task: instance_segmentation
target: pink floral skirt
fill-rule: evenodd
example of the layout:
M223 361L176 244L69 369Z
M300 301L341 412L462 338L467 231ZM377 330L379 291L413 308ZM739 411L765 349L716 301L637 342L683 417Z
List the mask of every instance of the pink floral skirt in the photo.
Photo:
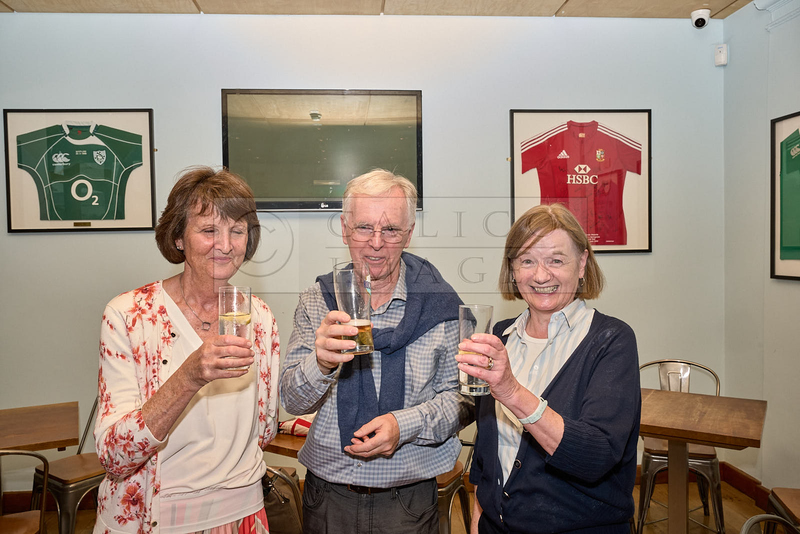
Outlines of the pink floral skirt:
M205 530L196 532L195 534L269 534L269 527L265 509L261 508L259 511L243 518L220 526Z

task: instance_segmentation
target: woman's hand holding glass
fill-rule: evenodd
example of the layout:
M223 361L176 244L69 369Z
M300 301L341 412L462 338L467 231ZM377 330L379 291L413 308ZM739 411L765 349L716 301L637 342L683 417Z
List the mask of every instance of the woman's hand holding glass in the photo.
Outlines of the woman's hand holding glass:
M515 396L517 391L521 386L514 376L511 370L507 351L501 340L496 336L489 334L473 334L470 339L464 340L458 345L459 353L456 357L459 370L470 375L484 380L489 384L491 395L498 401L505 404Z
M223 378L234 378L247 374L249 366L253 364L255 352L251 349L252 343L247 339L242 337L229 335L218 335L210 338L191 354L181 366L180 371L184 373L186 377L198 390L206 384L215 380Z

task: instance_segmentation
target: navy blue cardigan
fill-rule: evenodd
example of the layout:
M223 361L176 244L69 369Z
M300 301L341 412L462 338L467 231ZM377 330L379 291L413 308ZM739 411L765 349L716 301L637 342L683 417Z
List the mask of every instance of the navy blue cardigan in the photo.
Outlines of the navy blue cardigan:
M626 533L629 528L628 522L634 513L633 489L636 475L637 450L641 405L637 349L634 331L622 321L596 311L586 336L542 394L552 409L562 416L565 425L563 439L552 456L548 455L528 432L523 432L521 445L507 483L501 487L502 473L497 452L498 440L494 397L476 397L477 432L475 452L469 480L477 486L477 497L483 510L479 532L502 532L539 534L578 531L590 533ZM494 333L506 342L501 333L516 319L508 319L495 324Z

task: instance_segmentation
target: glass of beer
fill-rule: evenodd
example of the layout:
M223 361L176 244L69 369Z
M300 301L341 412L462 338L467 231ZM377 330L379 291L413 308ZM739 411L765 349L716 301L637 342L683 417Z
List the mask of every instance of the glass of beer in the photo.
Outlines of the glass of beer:
M459 340L469 340L474 333L491 333L491 326L493 311L493 306L489 305L475 304L459 305ZM483 380L469 375L459 369L459 381L460 391L463 395L476 396L488 395L490 392L490 388L487 382ZM459 350L459 354L478 354L471 352L463 351Z
M364 354L371 353L374 349L371 327L371 295L369 270L366 264L345 262L334 265L333 274L336 299L339 310L348 314L351 319L347 324L358 327L358 333L354 336L342 336L342 339L348 339L356 342L356 348L341 351L348 354Z
M224 286L219 289L219 335L231 335L251 339L251 288L246 286ZM244 369L247 367L241 367L240 369Z

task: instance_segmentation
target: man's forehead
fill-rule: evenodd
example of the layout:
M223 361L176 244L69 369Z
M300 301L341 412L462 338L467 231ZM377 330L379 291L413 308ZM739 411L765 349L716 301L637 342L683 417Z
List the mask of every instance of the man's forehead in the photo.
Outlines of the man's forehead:
M366 223L371 224L378 223L385 224L389 223L394 224L403 224L407 218L407 203L405 197L390 196L372 197L362 195L354 196L351 206L351 211L348 215L348 219L354 223Z
M354 210L350 218L355 222L373 223L374 222L388 223L386 222L395 223L403 222L403 214L393 214L382 211L369 212L360 210Z

